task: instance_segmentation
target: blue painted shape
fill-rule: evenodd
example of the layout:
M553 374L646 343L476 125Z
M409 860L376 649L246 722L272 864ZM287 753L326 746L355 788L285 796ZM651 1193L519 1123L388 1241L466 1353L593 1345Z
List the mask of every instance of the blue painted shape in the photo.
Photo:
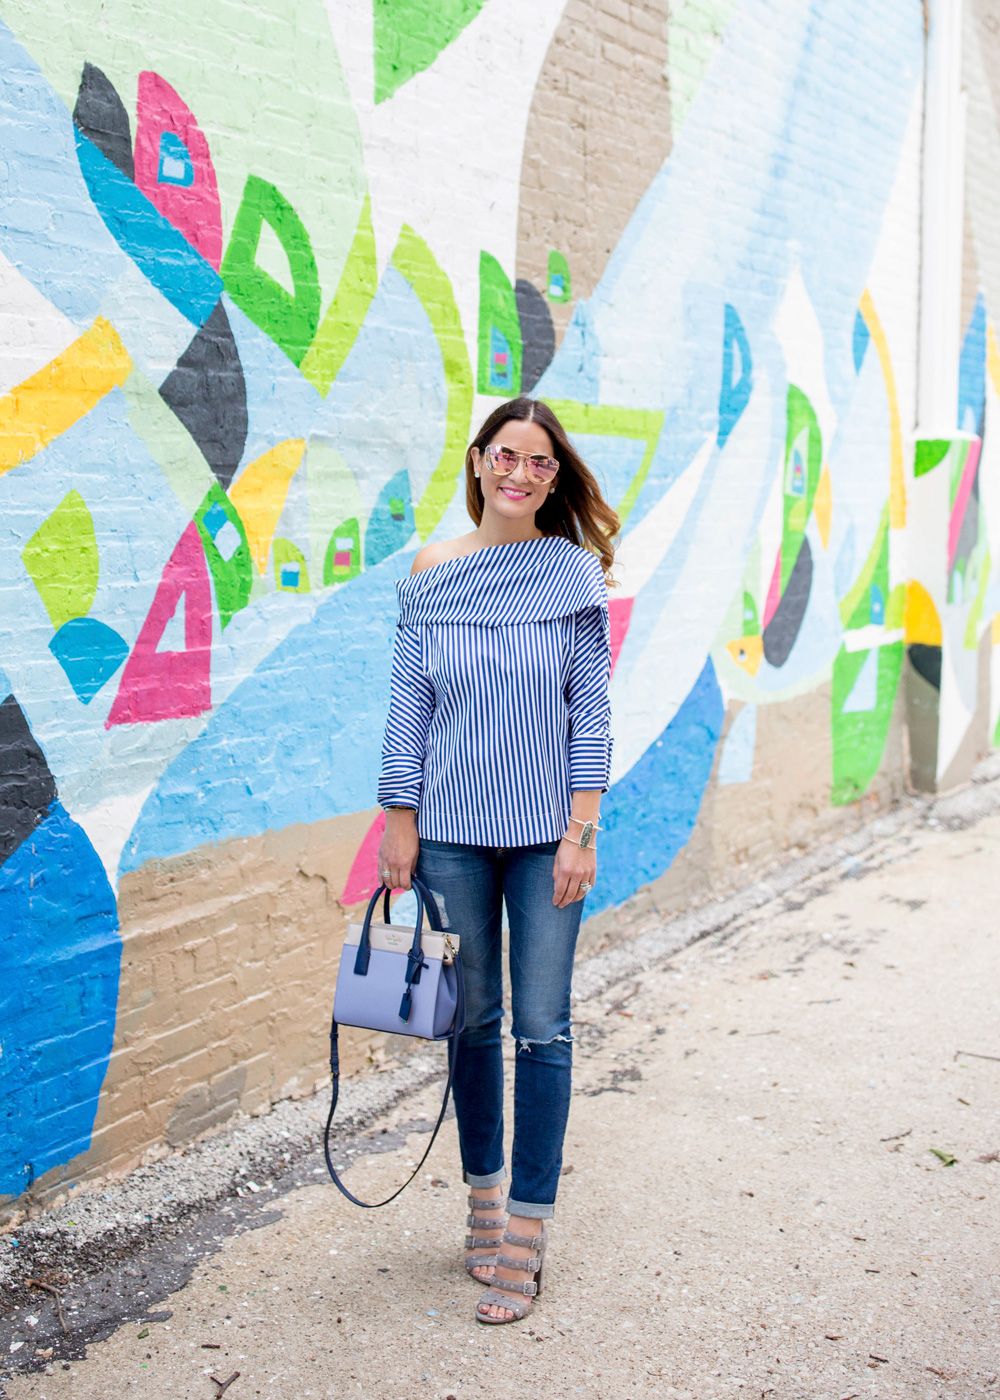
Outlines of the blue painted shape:
M229 517L226 511L219 501L215 501L205 515L203 521L204 526L214 541L225 524L229 523Z
M842 600L849 592L856 573L855 567L856 541L857 531L852 520L845 533L843 541L838 551L834 567L834 584L837 597Z
M710 658L672 721L627 774L611 787L603 802L600 879L587 904L587 916L628 899L638 887L663 875L691 835L711 772L724 717L724 705L713 665Z
M885 619L885 610L883 594L878 585L873 584L870 589L870 602L869 621L874 624L884 625Z
M81 329L92 322L108 289L126 271L127 261L95 210L81 176L75 153L74 129L69 111L38 68L36 62L14 38L9 27L0 20L0 130L3 134L3 187L0 248L30 282Z
M855 314L852 345L854 366L856 374L860 371L870 340L870 331L860 309Z
M724 312L724 329L722 375L718 409L719 423L717 440L719 448L723 446L749 402L753 386L752 359L748 337L738 314L733 306L726 304ZM739 378L734 381L734 350L739 352Z
M222 281L215 269L197 253L180 232L162 216L151 202L82 132L76 129L76 146L80 169L92 198L107 227L122 249L170 303L197 326L201 326L211 314L222 292Z
M600 345L589 302L581 299L576 304L573 314L555 358L536 385L533 393L549 399L571 399L585 403L598 404L600 393L601 361Z
M382 489L368 522L365 535L365 567L370 570L405 546L415 529L408 472L403 468L391 478ZM397 511L400 499L404 504L402 515Z
M959 364L958 429L982 435L984 423L986 358L986 311L984 299L981 292L977 297L964 338Z
M376 790L397 616L396 581L408 574L414 553L407 552L333 590L307 622L295 628L211 716L204 730L177 755L144 805L121 857L120 871L135 870L151 858L183 853L204 844L371 808Z
M76 694L83 704L88 704L124 662L129 652L128 644L115 630L95 618L82 617L71 619L61 626L49 643L49 648L62 667Z
M192 160L185 144L175 133L165 130L161 132L157 179L158 183L190 188L194 180L194 169Z
M606 435L575 433L570 435L573 445L599 482L604 497L616 510L641 465L646 449L645 441Z
M115 898L100 861L84 832L56 801L47 817L0 868L0 1025L3 1029L0 1063L0 1194L18 1195L46 1172L70 1161L89 1148L99 1095L113 1046L121 953Z
M490 326L489 364L489 384L492 389L510 390L513 385L511 348L505 335L495 326Z
M748 704L743 707L735 718L724 743L719 764L717 779L720 786L749 782L752 776L757 724L757 706Z
M289 564L283 564L280 571L282 588L298 589L300 581L300 567L298 563L293 563Z
M879 648L870 650L854 683L842 707L842 713L868 712L875 709L878 695L878 662Z

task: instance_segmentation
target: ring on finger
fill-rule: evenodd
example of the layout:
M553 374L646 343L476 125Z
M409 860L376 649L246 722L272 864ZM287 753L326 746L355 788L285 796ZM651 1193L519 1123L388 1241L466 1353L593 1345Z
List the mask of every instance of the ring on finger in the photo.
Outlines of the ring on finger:
M590 891L593 887L591 883L587 881L580 881L578 886L581 892L585 894Z

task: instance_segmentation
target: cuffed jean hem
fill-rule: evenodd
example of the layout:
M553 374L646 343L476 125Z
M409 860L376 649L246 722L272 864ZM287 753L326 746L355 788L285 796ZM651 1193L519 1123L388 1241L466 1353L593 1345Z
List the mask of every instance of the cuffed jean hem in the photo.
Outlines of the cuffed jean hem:
M487 1175L473 1175L463 1170L463 1179L465 1183L474 1187L487 1188L500 1184L505 1180L507 1175L506 1168L502 1168L498 1171Z
M553 1219L555 1207L554 1203L544 1204L533 1204L517 1201L512 1198L507 1203L508 1214L516 1215L534 1219Z

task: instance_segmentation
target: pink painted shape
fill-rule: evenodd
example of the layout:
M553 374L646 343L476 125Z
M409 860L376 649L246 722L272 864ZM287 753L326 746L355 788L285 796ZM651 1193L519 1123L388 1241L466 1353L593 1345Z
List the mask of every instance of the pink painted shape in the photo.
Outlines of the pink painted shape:
M609 600L610 643L611 657L611 672L613 673L627 632L634 601L633 597L614 597Z
M766 601L762 626L766 627L770 621L780 601L780 586L782 562L782 550L779 548Z
M982 440L974 437L969 443L966 460L949 521L948 548L948 568L953 565L966 509L972 489L979 460Z
M343 893L339 902L343 905L350 905L369 899L379 884L377 861L377 852L385 826L385 812L380 812L371 825L359 849L351 868Z
M165 566L151 606L122 675L119 689L104 727L127 723L149 723L166 719L196 716L211 708L210 674L212 629L212 605L209 578L203 549L194 521L185 530ZM157 652L158 644L183 595L184 604L185 650Z
M222 254L222 220L216 176L207 141L191 111L172 87L155 72L145 71L139 73L135 154L135 179L137 185L156 207L215 269L219 270ZM167 130L183 142L193 163L194 179L189 187L158 182L161 133Z
M334 565L338 567L349 567L351 563L351 551L339 551L334 553Z

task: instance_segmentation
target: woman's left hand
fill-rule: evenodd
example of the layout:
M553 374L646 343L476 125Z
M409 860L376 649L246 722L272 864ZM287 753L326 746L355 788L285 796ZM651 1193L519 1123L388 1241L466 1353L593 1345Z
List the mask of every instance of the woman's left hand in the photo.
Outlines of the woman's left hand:
M553 869L554 889L553 903L556 907L563 908L583 898L596 881L597 858L594 847L582 849L574 842L564 839L559 842ZM581 884L587 885L589 889L581 890Z

